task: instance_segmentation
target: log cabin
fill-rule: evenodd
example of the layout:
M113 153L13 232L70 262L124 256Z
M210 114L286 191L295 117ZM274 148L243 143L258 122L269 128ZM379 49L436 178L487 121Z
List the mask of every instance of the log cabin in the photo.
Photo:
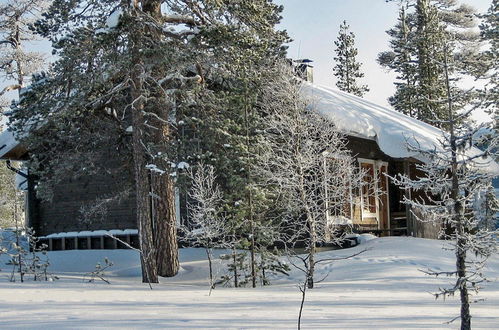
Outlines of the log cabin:
M400 173L413 177L424 175L418 172L415 164L426 161L415 152L408 151L407 143L418 143L420 147L429 149L438 147L438 141L444 133L439 129L393 110L329 87L321 86L305 81L302 87L303 94L309 99L310 107L330 120L346 135L347 147L356 160L358 168L365 172L365 186L358 193L350 192L349 205L339 212L327 211L327 220L332 224L347 226L357 233L372 232L381 235L405 235L437 239L440 228L439 224L417 221L409 207L401 202L404 195L410 198L416 198L417 192L402 189L394 184L390 178ZM50 250L70 249L123 248L124 245L105 235L110 232L132 246L138 245L134 198L130 197L110 207L102 219L90 223L80 222L80 214L82 206L98 197L110 194L126 180L134 180L124 175L118 177L104 174L65 180L55 189L52 203L37 199L35 189L36 182L26 173L10 166L20 178L21 186L26 192L26 225L33 228L37 234L49 245ZM5 131L0 136L0 159L8 161L22 161L27 159L28 151L18 142L10 131ZM499 174L497 163L484 159L484 167ZM306 67L300 71L307 73L305 78L312 77L309 62L302 62ZM180 200L176 198L177 219L181 218Z

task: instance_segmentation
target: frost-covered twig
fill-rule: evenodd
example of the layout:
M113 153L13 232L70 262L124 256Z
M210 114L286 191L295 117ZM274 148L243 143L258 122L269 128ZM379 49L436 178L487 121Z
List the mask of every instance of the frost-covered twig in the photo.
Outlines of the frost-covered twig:
M86 277L90 278L86 281L89 282L93 282L96 280L94 279L99 279L103 281L108 284L110 284L110 281L105 278L105 271L111 267L113 266L113 262L109 261L108 257L104 258L104 265L103 265L99 262L95 265L95 270L84 275L84 282Z

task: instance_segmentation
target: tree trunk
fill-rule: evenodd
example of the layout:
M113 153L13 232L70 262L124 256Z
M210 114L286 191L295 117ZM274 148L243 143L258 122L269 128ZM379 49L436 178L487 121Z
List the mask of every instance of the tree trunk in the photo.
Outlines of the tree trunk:
M174 198L174 188L172 180L168 173L161 175L154 174L153 177L152 187L155 194L159 195L158 199L154 199L154 221L156 230L155 243L157 249L156 257L158 276L169 277L175 276L178 272L179 268L177 239L176 232L176 216Z
M142 144L144 126L143 111L143 101L135 101L135 105L132 111L132 122L133 126L132 143L136 190L136 201L137 223L139 231L139 237L141 254L142 274L142 279L144 283L158 283L157 271L154 242L152 221L150 209L150 199L149 195L150 191L148 172L146 168L145 153ZM132 72L134 82L131 93L133 101L140 98L140 88L141 84L137 68Z
M456 261L456 270L457 270L461 304L461 330L467 330L471 329L471 321L469 297L467 286L466 252L466 233L464 207L459 199L460 193L458 177L458 165L456 136L454 127L455 123L452 98L448 68L447 51L447 47L445 47L444 60L444 70L448 105L447 105L449 124L449 129L451 152L451 171L452 179L451 198L454 204L454 221L456 228L455 232L456 236L456 245L455 249Z
M471 323L470 306L468 290L467 286L466 273L466 252L464 249L464 240L458 240L458 248L456 252L456 264L458 275L458 280L460 283L460 289L461 311L461 330L467 330L471 329Z
M307 281L307 285L308 289L313 289L314 285L314 278L315 264L316 242L316 237L315 226L312 221L311 223L310 221L310 242L308 264L308 272L307 277L308 277Z
M239 284L238 283L237 263L237 252L235 248L233 248L233 254L234 272L234 287L237 288Z
M210 288L210 293L214 286L213 272L212 261L212 255L211 248L205 248L205 251L207 255L209 266L209 270Z
M302 294L299 312L297 325L297 329L300 330L301 328L301 321L304 304L306 297L306 292L308 284L307 281L309 280L307 279L306 279L304 284L303 282L303 287L300 287L300 290Z
M155 260L156 271L159 276L170 277L175 276L178 272L179 268L177 239L176 234L176 223L175 200L174 185L171 177L168 172L170 166L168 160L160 157L155 158L150 155L151 163L167 172L161 174L153 172L150 176L151 180L149 188L141 192L150 196L150 203L151 223L154 230L153 243L155 250L153 257ZM171 133L168 121L171 109L164 102L164 96L159 91L158 95L154 95L144 108L144 110L155 114L160 119L152 119L148 122L150 126L154 126L154 129L149 130L148 139L156 152L161 151L162 155L167 155L168 149L168 145L171 139ZM161 17L161 1L157 0L142 0L142 11L159 21ZM153 28L146 30L149 47L154 47L156 41L161 41L161 35ZM157 74L163 72L162 68L157 68ZM152 76L156 72L151 72Z
M141 254L142 276L143 283L158 283L157 267L156 262L156 251L154 242L153 221L151 213L150 188L150 180L148 171L146 168L146 152L144 148L145 141L144 110L145 105L142 94L142 90L143 86L141 76L143 69L143 62L141 59L141 51L143 38L140 31L133 31L131 35L133 57L135 61L132 68L131 77L132 83L130 89L130 93L132 101L132 125L133 129L132 138L132 151L134 165L137 221ZM135 2L136 9L138 11L138 4Z

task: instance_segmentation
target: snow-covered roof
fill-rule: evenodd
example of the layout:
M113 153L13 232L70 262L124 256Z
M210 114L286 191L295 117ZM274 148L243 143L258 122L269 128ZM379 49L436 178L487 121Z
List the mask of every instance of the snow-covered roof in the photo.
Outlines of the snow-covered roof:
M440 140L443 140L443 131L426 123L410 117L394 110L374 103L359 97L329 87L306 83L301 86L305 95L311 98L312 105L319 113L332 120L341 131L348 135L357 136L376 141L381 150L390 157L397 158L413 158L426 161L421 155L414 151L408 151L407 144L419 145L422 150L441 150ZM490 172L499 175L499 165L489 158L479 160L478 166L486 168ZM475 155L481 153L478 149L472 148L467 151L468 155Z
M15 140L14 134L9 130L7 130L0 133L0 159L9 152L11 151L19 145L19 142Z
M338 128L346 134L357 136L376 141L382 151L389 156L395 158L415 158L425 162L425 159L418 153L407 149L408 143L413 145L418 144L423 149L429 150L441 148L439 141L443 139L443 132L437 128L389 108L381 106L367 100L329 87L311 84L305 82L302 86L304 94L312 98L313 106L319 113L332 120ZM0 133L0 159L20 145L10 130ZM486 158L477 161L490 172L499 175L499 165L490 158ZM480 153L479 149L473 148L466 152L471 155Z

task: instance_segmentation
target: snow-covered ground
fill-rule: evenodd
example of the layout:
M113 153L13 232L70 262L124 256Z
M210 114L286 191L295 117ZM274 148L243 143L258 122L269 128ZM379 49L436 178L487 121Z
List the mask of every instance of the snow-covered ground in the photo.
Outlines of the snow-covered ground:
M164 280L151 291L140 279L139 257L135 252L126 250L63 251L50 253L51 271L61 278L53 282L10 283L7 278L12 267L5 265L5 256L0 264L0 328L5 329L30 328L34 329L129 328L235 328L243 329L258 328L295 328L300 301L300 294L297 284L303 274L293 271L290 277L276 277L271 286L254 289L248 288L216 288L209 297L206 257L203 249L181 249L182 269L178 276ZM392 237L371 240L355 248L338 251L321 252L321 256L350 254L367 247L371 249L355 258L319 267L319 277L329 274L325 280L309 291L304 309L302 323L303 329L319 328L328 329L456 329L460 321L450 324L443 324L459 314L458 297L435 301L429 293L448 283L450 279L429 277L418 270L428 268L451 270L455 267L451 252L442 249L443 241L400 237ZM491 259L485 272L493 282L487 284L477 297L487 299L472 306L473 328L499 329L499 256ZM102 282L86 283L82 281L82 274L91 271L105 256L116 263L106 275L112 284Z

